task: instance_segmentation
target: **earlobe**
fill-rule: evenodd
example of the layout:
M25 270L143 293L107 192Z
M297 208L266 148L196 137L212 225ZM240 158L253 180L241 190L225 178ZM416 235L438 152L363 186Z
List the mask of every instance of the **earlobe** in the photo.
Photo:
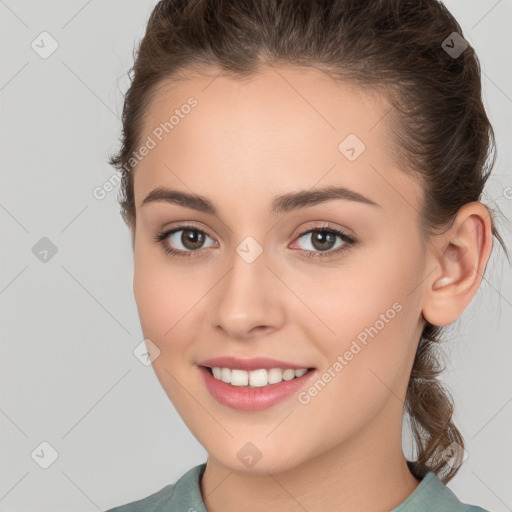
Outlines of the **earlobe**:
M492 230L489 212L484 205L478 202L471 202L460 209L452 226L448 231L435 237L432 245L433 257L429 259L438 267L425 282L425 293L422 313L424 318L430 323L437 326L448 325L456 321L473 299L477 292L492 248Z

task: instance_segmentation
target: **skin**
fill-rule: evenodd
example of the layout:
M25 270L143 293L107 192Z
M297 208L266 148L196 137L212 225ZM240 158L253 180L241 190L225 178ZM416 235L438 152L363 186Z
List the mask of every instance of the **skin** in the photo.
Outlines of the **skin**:
M425 241L418 221L423 195L421 186L394 162L386 113L391 107L383 96L333 81L320 70L268 66L247 80L193 73L176 84L163 84L150 104L144 120L143 139L193 96L199 103L137 166L134 177L137 222L132 233L134 244L134 292L144 337L151 340L161 352L152 364L161 385L194 436L208 451L207 466L201 482L201 493L209 512L258 511L268 509L284 511L356 510L387 511L403 502L421 482L408 471L402 449L402 421L405 395L412 364L425 319L438 326L455 322L476 294L492 246L488 209L478 202L463 206L449 231ZM397 300L402 308L308 404L300 404L295 395L259 413L240 411L221 405L208 393L196 365L204 359L228 354L248 358L261 355L316 368L320 377L367 327L372 326ZM365 196L380 206L339 199L273 217L267 211L275 195L328 185L345 186ZM153 238L158 232L191 223L208 233L199 255L181 258L168 255ZM167 202L140 203L157 186L201 194L218 206L217 217ZM331 257L308 259L305 251L323 252L320 245L303 232L327 224L353 235L359 243L337 254L333 253L344 242L336 237L323 253ZM366 145L366 150L351 163L337 147L352 132ZM250 265L235 250L248 235L256 239L264 252ZM262 455L252 468L243 464L236 453L250 441ZM183 245L180 232L166 239L176 250L193 251L195 246Z

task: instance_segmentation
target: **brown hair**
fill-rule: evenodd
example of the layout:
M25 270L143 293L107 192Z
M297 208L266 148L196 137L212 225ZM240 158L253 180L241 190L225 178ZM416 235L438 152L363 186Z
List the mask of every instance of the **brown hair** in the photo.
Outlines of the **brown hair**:
M479 61L471 45L455 57L441 45L454 32L463 37L463 30L444 5L436 0L375 0L368 2L347 0L162 0L155 7L150 16L145 34L136 53L131 84L124 97L122 147L108 162L122 172L120 204L123 218L133 232L136 219L132 170L136 167L131 157L141 143L141 129L145 111L158 87L192 71L214 66L239 78L249 76L266 64L291 64L297 66L313 66L330 73L332 77L385 93L393 108L387 117L395 140L394 149L401 168L415 174L425 188L421 217L424 235L433 234L449 226L460 208L468 202L479 201L495 159L495 142L493 130L482 103ZM453 403L451 396L436 377L441 371L436 354L441 328L426 322L419 343L408 386L405 405L417 448L417 465L434 471L445 484L456 475L461 463L462 436L452 421ZM508 254L489 210L493 234ZM461 447L450 454L446 449L455 441Z

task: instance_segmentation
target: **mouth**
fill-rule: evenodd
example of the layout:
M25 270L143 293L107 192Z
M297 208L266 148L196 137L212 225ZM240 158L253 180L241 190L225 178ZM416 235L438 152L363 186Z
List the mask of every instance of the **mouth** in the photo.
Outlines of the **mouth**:
M306 368L295 370L287 369L283 372L278 368L273 368L268 371L262 368L248 372L243 370L217 367L211 367L199 365L197 367L204 383L211 396L219 403L232 409L253 412L263 410L279 403L285 403L286 399L297 393L309 383L317 373L316 368ZM274 370L282 372L281 376ZM290 376L293 370L294 376Z

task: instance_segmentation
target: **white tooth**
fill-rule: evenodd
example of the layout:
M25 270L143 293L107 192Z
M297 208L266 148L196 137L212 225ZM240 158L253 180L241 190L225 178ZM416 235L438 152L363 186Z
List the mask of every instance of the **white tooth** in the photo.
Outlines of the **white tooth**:
M286 369L283 373L283 380L290 381L288 380L292 380L295 376L295 371L292 369Z
M278 383L282 381L282 370L279 368L272 368L268 373L268 383L270 384L274 384Z
M248 384L249 379L249 375L247 371L242 370L238 369L232 369L231 372L231 382L230 380L231 385L238 386L247 386Z
M267 370L263 369L260 369L249 372L249 384L254 387L260 387L268 385L268 374Z
M296 370L292 369L287 369L283 370L279 368L273 368L269 370L264 369L260 369L249 372L244 370L215 367L211 368L214 378L229 384L240 387L263 387L268 385L277 384L283 380L288 381L303 375L308 371L305 368Z
M231 370L228 368L222 368L221 371L221 380L226 383L230 383L231 374Z

